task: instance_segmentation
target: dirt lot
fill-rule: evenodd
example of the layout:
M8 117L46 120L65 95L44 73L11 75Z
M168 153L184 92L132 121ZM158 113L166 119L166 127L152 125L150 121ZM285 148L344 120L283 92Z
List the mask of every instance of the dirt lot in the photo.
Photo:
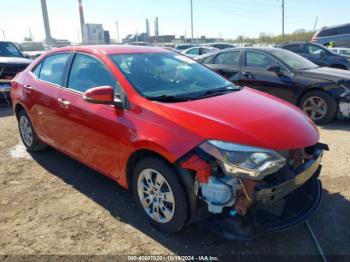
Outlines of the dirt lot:
M318 252L305 224L286 232L271 234L260 233L256 242L228 242L198 226L194 225L175 235L166 235L151 228L135 205L131 195L114 182L57 151L48 148L44 153L28 154L20 142L16 121L10 109L1 106L0 114L0 255L25 255L29 254L44 255L93 255L108 254L141 255L162 254L197 255L201 254L222 255L234 254L247 255L281 254L300 255L317 255ZM338 121L320 128L321 137L324 142L329 144L331 151L325 154L321 178L325 190L323 200L320 207L312 216L309 221L326 255L350 255L350 121ZM329 261L335 261L333 256ZM321 261L318 256L316 261Z

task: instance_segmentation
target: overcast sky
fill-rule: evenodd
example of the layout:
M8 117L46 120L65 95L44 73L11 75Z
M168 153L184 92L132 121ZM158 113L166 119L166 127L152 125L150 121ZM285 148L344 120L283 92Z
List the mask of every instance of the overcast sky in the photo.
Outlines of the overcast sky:
M155 17L159 17L159 34L165 34L186 35L190 38L190 0L83 0L85 22L92 23L103 23L105 30L110 30L111 38L116 38L116 30L115 21L119 22L120 39L130 34L145 32L145 19L149 18L151 26L151 34L155 33L153 25ZM194 37L204 35L211 37L235 38L239 35L253 37L258 36L260 32L275 34L281 34L281 0L193 0L194 12ZM288 33L300 28L312 30L317 16L318 16L318 27L333 25L350 22L350 0L285 0L286 32ZM29 27L32 32L35 41L40 41L44 39L44 30L40 0L1 0L0 31L0 40L4 39L1 31L5 32L6 40L22 41L24 37L29 35ZM77 42L80 33L78 0L47 0L51 31L53 37Z

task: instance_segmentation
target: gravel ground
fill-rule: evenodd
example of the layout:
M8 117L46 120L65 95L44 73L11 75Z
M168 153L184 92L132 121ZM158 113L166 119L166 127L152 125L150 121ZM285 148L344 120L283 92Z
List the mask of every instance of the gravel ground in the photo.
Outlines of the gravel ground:
M226 241L198 226L194 225L175 235L168 235L155 230L145 222L143 215L137 208L130 193L122 188L116 183L57 151L50 148L41 153L28 154L20 141L16 121L9 108L0 107L0 255L153 255L165 255L169 254L188 255L200 255L204 253L212 255L271 255L314 255L315 261L321 261L314 243L305 225L301 225L292 230L273 234L260 233L257 240L253 242L242 242ZM321 178L324 188L324 195L320 208L310 217L309 221L329 261L346 259L338 255L350 255L350 121L337 121L326 126L320 127L322 141L328 144L331 150L325 154Z

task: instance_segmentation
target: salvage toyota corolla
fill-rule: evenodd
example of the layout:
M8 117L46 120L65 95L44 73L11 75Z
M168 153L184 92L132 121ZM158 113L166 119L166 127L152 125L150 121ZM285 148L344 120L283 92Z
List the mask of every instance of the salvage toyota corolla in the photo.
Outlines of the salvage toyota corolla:
M317 128L305 113L288 103L253 89L237 87L206 67L182 55L158 48L130 46L82 46L56 49L40 57L12 81L12 98L14 111L18 120L21 138L29 151L43 150L47 144L61 151L120 183L124 187L132 190L141 209L152 224L165 232L175 232L194 222L198 222L206 228L231 239L254 240L256 226L270 232L284 230L303 222L318 205L321 197L321 185L318 179L321 167L320 162L327 145L319 143L319 136Z

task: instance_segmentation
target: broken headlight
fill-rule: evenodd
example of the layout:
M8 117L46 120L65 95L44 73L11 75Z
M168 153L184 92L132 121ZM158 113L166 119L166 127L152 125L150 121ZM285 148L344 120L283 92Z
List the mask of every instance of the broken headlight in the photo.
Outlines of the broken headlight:
M260 180L270 174L274 173L280 169L285 165L286 161L280 154L272 150L249 146L240 145L222 141L212 140L208 140L199 146L199 148L216 159L226 175L234 176L256 180Z

